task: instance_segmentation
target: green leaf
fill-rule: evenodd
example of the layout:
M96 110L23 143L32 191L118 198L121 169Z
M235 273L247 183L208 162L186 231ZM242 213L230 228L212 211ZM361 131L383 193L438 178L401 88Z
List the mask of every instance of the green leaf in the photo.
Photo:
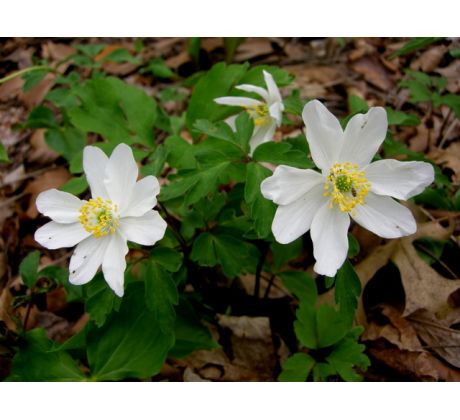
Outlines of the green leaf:
M191 169L196 168L195 150L193 146L178 135L174 135L167 138L164 144L166 149L167 155L167 162L173 167L179 169Z
M354 368L355 366L365 370L370 366L370 362L367 356L364 354L365 346L357 342L357 337L362 333L363 329L362 327L357 327L332 350L331 354L326 359L333 368L341 377L344 381L359 381L363 378L355 372Z
M344 318L341 312L336 311L333 307L326 304L322 305L317 309L312 306L301 301L300 307L297 311L297 319L294 324L295 333L298 338L307 348L314 349L328 347L340 341L347 333L349 328L349 324L348 320Z
M177 315L175 323L175 338L176 338L174 346L170 351L168 356L176 358L183 358L185 357L194 351L200 349L211 350L220 346L214 341L208 329L202 323L190 304L186 300L182 299L177 307Z
M114 310L118 310L121 303L121 299L113 293L106 283L101 273L98 273L91 282L84 286L84 290L86 295L85 304L85 310L90 316L97 326L102 326L105 322L109 314Z
M161 265L154 260L149 260L141 265L141 277L145 283L145 299L147 306L153 313L157 321L159 327L162 332L166 334L173 329L176 314L174 307L178 302L178 291L170 273Z
M259 162L265 162L278 165L282 164L304 169L312 168L314 166L312 162L303 151L294 148L291 143L284 141L278 143L272 141L261 144L254 150L253 159Z
M244 42L246 38L244 37L225 37L223 39L225 50L225 60L228 64L232 62L237 49L239 45L240 45Z
M358 255L360 251L360 247L359 243L353 234L349 233L348 236L348 252L347 257L352 258Z
M304 106L304 102L301 100L300 95L300 90L296 89L292 91L291 95L285 98L284 98L283 102L285 107L285 112L293 114L299 116L301 116Z
M362 98L358 96L354 95L349 95L348 98L348 106L351 114L364 113L368 111L369 107L366 101Z
M4 162L6 163L10 162L7 152L6 148L5 147L1 142L0 145L0 162Z
M244 195L249 208L249 214L254 223L254 228L259 238L266 238L271 232L271 227L275 213L276 207L273 202L264 198L261 193L260 186L261 182L266 178L271 175L271 171L257 163L251 161L247 166L246 181Z
M295 353L283 363L282 368L282 372L278 377L278 381L285 382L304 382L308 377L316 362L310 355L303 353Z
M40 251L33 251L26 256L22 261L19 267L19 272L24 283L28 288L32 288L37 280L38 276L38 269L40 257Z
M281 244L277 242L272 242L270 246L271 248L273 260L273 266L275 270L279 270L285 264L289 261L297 257L300 253L302 249L302 239L300 238L288 244Z
M157 106L155 101L142 90L115 78L110 77L102 79L89 80L81 87L75 90L81 101L81 106L70 110L69 115L74 125L82 131L98 133L111 142L117 144L122 142L129 143L139 143L147 145L153 145L153 128L157 113Z
M316 285L315 281L308 273L300 271L287 271L280 274L283 283L290 293L294 294L302 303L302 305L308 305L313 306L316 302L318 294Z
M71 178L68 182L59 188L62 191L70 193L74 195L78 195L82 193L88 189L88 184L86 179L83 175L79 177L75 177Z
M389 107L386 107L387 116L389 125L404 126L417 126L421 123L417 116L400 111L396 111Z
M170 79L176 77L176 75L166 64L162 58L153 58L149 63L146 68L144 68L142 72L150 72L154 76L160 78L166 79Z
M53 342L47 338L45 330L41 329L35 329L27 332L25 343L16 354L13 359L11 370L11 375L6 379L10 381L31 381L35 382L52 381L78 381L85 380L85 376L78 367L76 362L64 351L53 351Z
M441 97L441 103L446 105L450 107L454 112L457 118L460 118L460 95L454 94L446 94Z
M218 63L211 68L198 82L195 87L190 102L186 117L186 125L191 131L197 119L207 119L213 122L224 118L234 113L236 108L219 105L213 101L215 98L229 95L232 87L238 83L248 68L248 64L240 65L233 64L228 66L224 63Z
M43 70L39 70L31 71L22 75L22 78L25 82L22 88L23 92L27 92L34 88L48 73L49 71L45 69Z
M156 246L151 252L150 255L150 259L156 263L162 266L170 272L177 272L180 268L182 264L183 260L183 255L179 252L173 249L164 247L160 247Z
M77 50L90 57L94 57L100 53L106 46L105 44L94 44L90 43L92 44L87 44L85 45L81 44L73 45Z
M78 154L80 153L86 144L86 137L85 133L76 128L68 127L62 127L64 128L48 129L45 134L45 140L48 146L64 157L69 162Z
M248 153L250 148L249 143L254 131L254 124L253 120L246 112L242 112L238 116L235 121L236 130L235 139L235 143L239 145L245 153Z
M149 155L148 162L141 168L141 172L143 176L153 175L158 177L162 174L163 170L167 157L167 152L165 147L162 143L156 147L154 152Z
M127 49L123 48L119 48L119 49L114 50L106 56L103 58L103 62L108 62L108 61L112 62L121 63L130 63L135 65L139 65L142 61L138 58L131 55L131 54Z
M143 282L134 282L128 286L119 311L112 314L102 328L93 328L88 332L87 343L87 352L92 378L101 381L108 380L115 381L125 378L140 378L149 377L158 373L163 365L168 353L174 342L174 332L166 333L162 332L159 326L157 317L145 305L145 291Z
M278 87L288 86L294 79L294 76L287 71L283 69L276 66L266 65L261 65L253 67L247 71L238 83L241 84L251 84L262 87L266 89L267 88L263 74L263 70L264 70L271 74L274 80ZM248 96L246 92L244 96Z
M214 123L205 119L201 119L196 121L194 125L194 129L199 133L205 134L210 137L232 142L236 143L235 137L233 132L229 125L223 122Z
M420 204L425 204L431 208L449 210L453 210L453 206L451 201L446 190L437 188L426 188L425 190L414 198L415 203Z
M424 48L442 39L441 37L420 37L412 39L408 42L401 48L390 55L389 58L391 60L399 56L405 55L416 51Z
M27 121L21 126L24 128L56 128L58 125L54 114L52 110L44 106L38 106L32 110L28 117Z
M73 93L71 89L65 88L55 88L46 95L45 99L53 103L60 108L70 108L78 106L78 101L76 97Z
M190 38L189 39L188 52L190 56L195 63L198 63L199 59L199 55L201 46L201 38L199 37L192 37Z
M358 299L361 293L361 283L351 263L347 259L338 271L336 276L335 297L336 303L339 304L341 313L344 318L348 319L351 325L353 321L355 311L356 311L358 303Z
M450 50L449 49L449 53L452 57L456 58L460 58L460 48L454 48Z
M257 264L259 253L256 247L249 243L232 236L225 234L217 234L206 232L200 234L194 242L190 258L203 266L215 266L221 264L223 272L228 278L233 278L243 272L254 272Z

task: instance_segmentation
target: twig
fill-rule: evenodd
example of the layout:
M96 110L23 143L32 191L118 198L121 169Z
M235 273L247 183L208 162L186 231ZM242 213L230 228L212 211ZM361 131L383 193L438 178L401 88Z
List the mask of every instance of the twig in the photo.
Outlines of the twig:
M267 299L269 295L270 290L274 282L275 276L276 275L272 274L269 280L269 282L267 286L266 291L265 291L263 299Z
M17 77L30 72L41 70L46 70L53 73L57 72L57 70L45 65L38 65L40 66L35 66L23 69L13 73L0 79L0 84L4 83Z
M414 245L427 254L432 258L433 258L445 269L452 275L454 279L458 278L458 276L442 261L428 249L424 246L418 243L414 242Z
M268 244L263 243L261 253L256 269L255 278L254 293L253 295L258 298L259 298L261 274L265 260L266 257L268 253Z

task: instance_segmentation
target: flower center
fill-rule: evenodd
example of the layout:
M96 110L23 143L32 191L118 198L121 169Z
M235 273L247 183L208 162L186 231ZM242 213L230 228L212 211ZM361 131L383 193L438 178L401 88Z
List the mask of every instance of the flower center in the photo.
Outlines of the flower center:
M258 104L260 105L255 105L246 107L246 110L250 116L254 121L254 125L258 126L267 124L270 120L269 110L267 104Z
M358 165L354 165L349 162L337 163L331 167L329 174L326 179L324 190L325 188L324 196L331 196L330 207L337 205L342 212L352 212L354 208L357 204L364 204L364 199L369 192L371 184L364 176L364 171L359 170Z
M113 204L111 200L104 200L100 197L97 197L86 202L80 209L80 214L79 219L85 230L93 234L97 238L114 233L119 225L119 220L118 205Z

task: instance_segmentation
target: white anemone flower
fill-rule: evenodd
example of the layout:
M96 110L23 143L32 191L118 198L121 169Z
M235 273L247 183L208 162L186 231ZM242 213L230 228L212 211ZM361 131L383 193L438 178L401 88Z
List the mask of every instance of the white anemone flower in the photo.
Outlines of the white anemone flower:
M255 126L253 134L250 140L250 156L257 147L261 144L272 140L277 127L281 126L282 114L284 109L284 105L278 88L271 74L264 70L263 74L267 89L258 86L247 84L238 85L235 88L240 90L257 94L263 100L237 96L216 98L214 101L219 104L231 106L239 106L244 108L253 120ZM234 122L237 117L231 117L225 121L235 130Z
M127 240L143 245L153 245L164 236L167 225L158 212L152 209L157 203L156 197L160 190L159 181L153 176L147 176L137 182L138 170L131 148L125 144L120 144L114 150L109 159L101 149L91 146L84 147L83 166L92 196L88 201L80 199L68 193L53 189L42 192L37 198L36 205L39 211L53 220L37 230L34 239L43 246L50 249L77 246L71 258L69 268L69 282L75 285L85 284L93 278L101 264L105 280L114 292L121 297L124 292L124 273L126 266L125 256L128 252Z
M310 230L316 262L314 269L319 274L333 277L346 259L348 248L347 234L351 216L359 225L384 238L395 238L412 234L416 232L416 222L410 210L393 199L406 200L422 192L434 179L433 165L423 162L403 162L391 159L370 162L386 136L388 125L386 111L380 107L371 108L366 114L354 115L343 131L338 120L316 99L305 105L302 116L306 126L306 134L313 160L322 173L281 165L277 167L273 175L262 181L261 190L264 197L271 200L278 205L272 225L273 234L279 243L288 244Z

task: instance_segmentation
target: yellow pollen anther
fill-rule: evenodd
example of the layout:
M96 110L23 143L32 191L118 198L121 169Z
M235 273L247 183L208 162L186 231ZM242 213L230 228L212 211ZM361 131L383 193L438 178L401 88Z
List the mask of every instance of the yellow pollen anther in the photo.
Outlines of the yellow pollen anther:
M97 238L114 233L119 225L119 220L118 205L113 204L111 200L105 200L100 197L97 197L86 202L80 209L80 214L79 219L85 230L93 234Z
M331 196L329 206L331 209L335 204L342 212L352 212L356 205L360 204L364 204L364 199L369 192L371 185L369 181L365 178L364 171L359 170L359 166L346 161L345 163L337 163L331 167L329 174L326 179L324 196Z
M246 107L246 110L250 116L254 121L254 125L258 126L264 125L270 122L270 118L268 106L267 104L258 104L260 105L255 105Z

